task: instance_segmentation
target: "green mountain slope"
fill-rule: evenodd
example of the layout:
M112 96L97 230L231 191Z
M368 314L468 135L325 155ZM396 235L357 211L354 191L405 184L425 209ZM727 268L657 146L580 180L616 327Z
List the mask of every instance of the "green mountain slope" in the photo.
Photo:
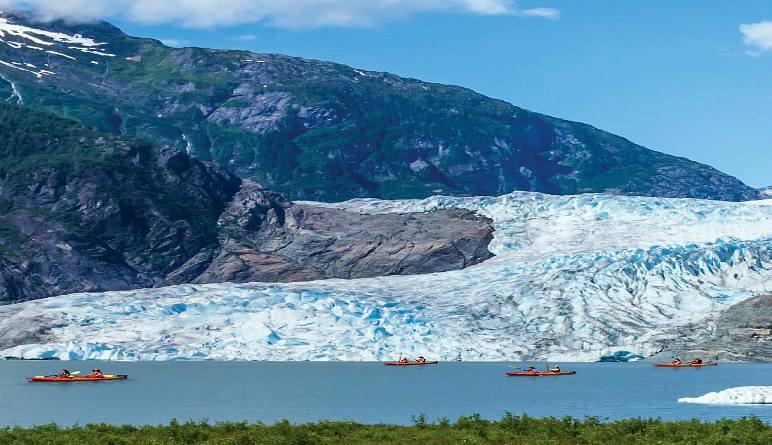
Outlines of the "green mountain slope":
M449 210L416 214L370 215L289 203L280 195L238 178L215 164L200 162L173 148L162 148L125 136L107 135L73 120L0 102L0 304L75 292L117 290L183 283L283 281L425 273L459 269L490 258L487 247L493 232L490 220L467 211Z
M735 200L758 199L759 192L706 165L646 149L627 140L592 127L535 113L460 87L429 83L381 72L364 72L342 65L273 54L191 48L173 49L153 40L129 37L110 24L72 25L61 23L34 24L19 16L5 15L0 24L0 93L10 101L81 120L104 131L133 135L183 150L200 159L217 161L242 178L249 178L296 199L337 200L355 197L412 198L438 194L501 194L518 189L563 194L591 192Z

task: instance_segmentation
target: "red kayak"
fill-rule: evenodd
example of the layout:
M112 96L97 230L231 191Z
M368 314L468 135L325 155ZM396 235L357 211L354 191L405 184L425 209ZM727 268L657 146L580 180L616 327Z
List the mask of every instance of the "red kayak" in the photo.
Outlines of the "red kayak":
M655 367L671 367L675 368L680 367L697 367L716 366L719 364L717 363L711 363L691 364L685 363L679 364L667 363L663 364L661 363L657 363L659 364L654 364Z
M28 382L59 382L63 383L68 382L87 382L102 381L125 380L127 379L127 375L105 375L102 377L80 377L76 376L67 378L66 377L50 376L40 376L28 377L26 378Z
M436 364L439 362L437 361L425 361L423 362L412 361L408 362L384 362L384 365L389 366L418 366Z
M577 373L574 371L568 371L552 372L549 371L545 372L506 372L506 376L527 376L531 377L542 376L549 376L572 375Z

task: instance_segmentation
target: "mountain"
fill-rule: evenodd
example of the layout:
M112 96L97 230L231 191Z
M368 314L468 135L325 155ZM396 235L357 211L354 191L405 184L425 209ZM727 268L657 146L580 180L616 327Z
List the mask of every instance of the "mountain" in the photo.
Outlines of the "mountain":
M498 195L520 189L566 195L589 192L668 197L688 197L739 201L759 198L758 191L706 165L653 151L591 126L535 113L460 87L429 83L385 73L359 70L342 65L274 54L192 48L172 49L154 40L130 37L109 24L71 25L62 22L34 23L22 15L4 14L0 18L0 92L8 101L74 118L106 132L135 136L184 151L201 160L216 161L240 177L253 180L292 199L335 201L356 197L419 198L435 195Z
M72 120L0 103L0 304L81 291L120 290L183 283L266 281L295 281L303 279L368 277L382 275L436 272L466 267L491 257L487 249L493 230L488 219L463 210L451 210L432 213L368 216L336 209L324 209L288 202L280 195L242 180L212 164L197 161L174 149L159 149L145 142L122 136L110 136Z
M772 199L772 186L768 186L759 190L761 197L765 199Z
M499 197L434 197L422 200L392 201L361 199L335 204L305 204L318 208L377 215L471 209L492 220L497 234L489 247L495 257L464 269L430 274L288 283L269 283L184 285L134 291L67 295L0 307L0 355L30 358L159 360L192 359L291 360L380 360L405 355L451 360L459 354L466 360L585 361L647 357L681 344L696 345L713 337L730 339L737 327L746 338L735 354L721 357L772 361L769 348L753 348L754 354L744 354L752 329L768 327L772 282L772 205L766 201L731 203L704 200L586 195L567 197L517 192Z

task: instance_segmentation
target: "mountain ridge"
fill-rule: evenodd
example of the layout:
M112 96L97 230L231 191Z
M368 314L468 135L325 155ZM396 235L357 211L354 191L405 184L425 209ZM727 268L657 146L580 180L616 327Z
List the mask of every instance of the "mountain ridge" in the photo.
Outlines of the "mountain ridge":
M708 166L651 150L591 126L535 113L500 100L489 98L466 88L432 83L325 62L275 54L195 48L169 49L156 40L130 37L105 22L97 25L33 24L22 16L5 16L0 28L0 69L3 93L32 107L75 118L105 131L134 135L190 153L198 159L216 161L243 178L252 179L293 199L336 201L355 197L418 198L438 194L461 195L500 195L517 189L569 195L590 192L731 200L758 199L759 192ZM74 45L64 43L76 35L91 41ZM61 34L52 38L34 26Z
M184 283L264 281L281 282L323 278L349 278L398 274L428 273L467 267L492 256L487 249L493 230L488 220L467 211L443 211L431 213L369 216L338 210L323 210L289 202L279 194L240 179L216 165L193 160L187 154L123 136L106 135L79 122L7 104L0 104L0 304L76 292L132 289Z

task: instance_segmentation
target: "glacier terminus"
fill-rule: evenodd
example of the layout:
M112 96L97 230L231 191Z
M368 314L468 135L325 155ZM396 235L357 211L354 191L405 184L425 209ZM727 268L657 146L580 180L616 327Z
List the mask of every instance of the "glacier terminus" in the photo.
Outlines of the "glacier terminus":
M673 339L698 341L710 334L721 311L748 298L772 293L772 200L736 203L691 199L613 196L597 194L562 196L516 191L499 197L433 197L416 200L357 199L339 203L307 203L367 213L420 212L454 208L469 209L493 219L495 230L490 248L494 258L462 270L430 274L342 280L337 279L281 284L268 283L185 285L140 290L66 295L0 307L0 357L132 360L380 360L420 354L441 360L517 360L596 361L606 357L648 357L664 349Z

